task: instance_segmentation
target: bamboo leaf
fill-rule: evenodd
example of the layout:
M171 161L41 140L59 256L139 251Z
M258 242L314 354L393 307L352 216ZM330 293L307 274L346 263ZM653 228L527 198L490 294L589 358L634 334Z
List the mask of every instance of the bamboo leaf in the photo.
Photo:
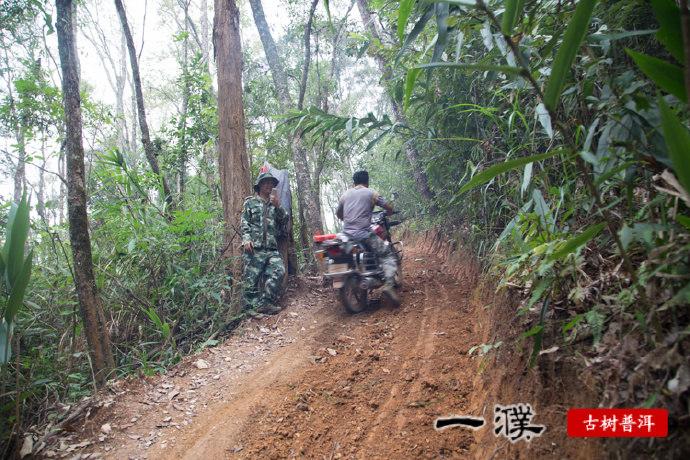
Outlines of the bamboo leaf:
M645 74L653 81L664 91L675 96L686 104L688 100L684 83L684 76L683 69L660 59L649 56L626 49L626 51Z
M562 42L554 59L551 74L548 80L544 94L544 103L548 109L555 110L559 100L566 76L569 72L573 62L588 29L591 16L597 0L580 0L567 28Z
M463 186L458 194L459 195L472 188L489 181L497 176L527 164L550 158L559 154L572 152L568 149L546 153L525 157L524 157L495 165L481 172L472 178L468 183Z
M660 27L656 34L657 39L662 43L681 64L685 63L680 7L674 1L670 0L651 0L655 13L658 22Z
M501 28L502 33L506 36L511 36L514 28L517 23L520 16L522 12L524 6L525 0L507 0L506 4L506 8L503 14L503 18Z
M601 223L593 227L587 229L575 237L568 240L564 247L560 250L553 254L547 259L547 263L555 261L571 253L594 238L606 225L606 223Z
M532 368L541 349L542 340L543 336L543 327L546 314L550 298L550 293L544 300L541 311L540 316L540 325L541 329L536 333L533 349L532 355L530 361L530 366Z
M517 76L526 76L526 72L523 68L508 66L501 66L481 64L470 64L456 63L441 62L437 63L423 64L409 70L436 68L444 68L464 70L494 71L508 75Z
M397 67L398 63L404 52L407 48L419 35L423 30L428 22L434 14L434 8L428 6L426 10L406 39L401 48L395 60L394 67Z
M406 25L407 21L415 3L415 0L402 0L399 7L398 12L398 34L401 45L402 43Z
M580 314L575 317L575 318L565 325L564 324L562 331L564 335L568 330L569 330L575 326L584 316L584 314Z
M417 79L422 70L417 68L408 70L406 77L405 90L404 110L408 110L407 109L409 105L409 101Z
M372 141L366 146L365 151L368 151L381 141L386 135L390 133L391 129L389 127L389 129L380 134L377 138Z
M540 325L535 327L529 331L525 333L524 333L517 337L516 341L518 341L522 339L536 334L540 332L543 328L544 327Z
M331 22L330 6L329 3L330 0L324 0L323 2L326 10L329 22Z
M431 62L437 62L441 56L446 46L448 39L448 26L446 22L449 15L449 5L446 3L437 3L435 6L438 37L435 44Z
M672 164L676 175L680 183L689 194L690 192L690 135L687 130L681 123L662 97L659 95L659 105L664 135Z

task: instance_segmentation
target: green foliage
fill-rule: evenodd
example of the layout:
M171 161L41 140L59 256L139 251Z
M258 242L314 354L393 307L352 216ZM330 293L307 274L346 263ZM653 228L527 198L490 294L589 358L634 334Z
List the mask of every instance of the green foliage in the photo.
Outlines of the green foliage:
M29 213L30 205L26 200L25 193L19 204L12 203L10 209L5 230L5 238L0 257L0 291L2 291L2 322L3 326L0 330L0 340L3 344L3 353L0 357L0 363L6 364L11 354L10 341L14 320L21 307L30 278L32 269L33 249L29 252L28 257L24 258L25 248L30 224Z
M443 222L465 229L466 242L501 280L500 286L525 291L529 299L517 314L538 316L527 331L520 331L518 341L533 340L530 364L538 363L541 346L554 339L553 324L568 346L584 339L591 345L603 340L613 319L650 354L658 343L680 340L672 331L688 327L689 293L690 202L688 169L690 145L683 65L682 32L677 4L668 0L608 2L586 1L558 5L510 0L478 3L458 1L375 3L394 32L391 46L367 50L391 63L388 94L406 108L404 123L395 123L383 115L362 117L330 114L311 108L285 116L286 124L301 131L310 142L369 152L367 165L385 178L388 170L374 156L397 159L406 146L414 145L418 153L417 164L427 176L437 198L433 204L438 211L426 224Z

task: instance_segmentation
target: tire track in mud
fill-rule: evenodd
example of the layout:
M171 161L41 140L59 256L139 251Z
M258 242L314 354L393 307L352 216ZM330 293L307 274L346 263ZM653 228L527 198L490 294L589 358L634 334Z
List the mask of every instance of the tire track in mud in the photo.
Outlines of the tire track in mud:
M145 426L120 429L104 452L105 443L89 450L104 453L104 458L264 459L285 458L318 459L469 458L467 453L473 442L473 435L459 428L436 433L432 424L438 416L466 413L474 375L467 352L477 339L469 307L469 291L431 256L425 254L423 259L407 258L405 265L401 307L393 307L376 292L372 297L368 311L350 316L339 303L337 291L319 284L317 280L302 280L298 289L284 300L288 305L282 316L253 320L243 325L247 338L239 331L221 347L199 356L215 359L211 369L222 379L210 380L211 372L195 369L189 360L185 366L187 382L202 375L210 383L193 395L206 407L189 417L189 425L167 428L143 451L141 439L156 428L156 421L173 416L173 421L181 422L182 414L172 409L173 404L147 407L144 417L153 420ZM278 332L291 343L283 345L271 344L271 338ZM257 355L245 368L235 369L254 349ZM106 410L96 425L111 421ZM121 428L132 415L119 415ZM141 397L133 410L141 412ZM273 346L273 351L266 353L259 350ZM176 377L175 385L185 384Z
M380 413L373 424L373 428L368 435L366 439L367 444L373 444L378 435L382 422L396 412L395 424L398 431L402 431L407 420L400 409L404 406L399 397L403 393L400 388L407 386L403 373L416 371L416 377L406 393L410 395L416 395L421 391L422 379L428 369L428 361L431 357L435 349L435 335L429 331L437 329L439 314L439 307L427 307L431 293L437 292L437 287L442 293L442 301L446 301L448 297L442 285L435 280L426 280L424 287L425 298L420 307L416 307L420 312L422 320L411 325L414 330L415 342L414 350L421 350L421 356L409 356L398 368L396 375L397 382L392 385L385 402L380 408ZM425 311L430 311L432 316L426 317ZM405 331L406 335L412 331ZM429 285L434 284L434 289Z

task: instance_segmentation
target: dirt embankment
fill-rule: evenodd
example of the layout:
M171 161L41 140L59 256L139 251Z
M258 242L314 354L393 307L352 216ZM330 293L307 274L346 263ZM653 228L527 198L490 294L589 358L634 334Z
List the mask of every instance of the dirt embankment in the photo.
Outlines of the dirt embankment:
M220 345L188 358L162 376L123 380L104 392L99 404L88 413L74 433L62 435L61 445L44 448L40 455L70 458L79 453L81 458L216 459L296 458L333 459L499 458L602 458L597 443L566 437L565 413L569 407L596 407L583 378L557 353L542 356L531 370L512 342L521 326L514 321L512 299L494 295L492 288L478 284L479 276L471 258L456 249L460 243L434 232L407 238L401 306L395 309L376 292L371 297L368 311L350 316L338 302L337 293L318 278L291 280L289 290L281 301L286 308L279 315L248 320ZM530 404L535 414L530 424L546 426L540 438L512 443L501 433L495 435L494 405ZM486 424L476 431L454 425L438 432L434 422L453 415L483 418ZM474 346L495 344L502 339L504 351L485 360L469 357Z

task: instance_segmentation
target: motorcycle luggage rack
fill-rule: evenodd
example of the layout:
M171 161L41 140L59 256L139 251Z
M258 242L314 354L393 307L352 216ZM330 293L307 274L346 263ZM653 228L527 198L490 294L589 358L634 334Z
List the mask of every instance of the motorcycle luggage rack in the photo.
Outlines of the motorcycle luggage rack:
M390 245L391 249L392 254L400 254L400 258L402 258L403 250L403 243L400 241L396 241L398 242L394 242ZM398 247L399 245L399 249L395 249Z
M360 260L359 261L365 272L376 272L378 269L378 260L375 254L368 252L366 252L359 255Z

